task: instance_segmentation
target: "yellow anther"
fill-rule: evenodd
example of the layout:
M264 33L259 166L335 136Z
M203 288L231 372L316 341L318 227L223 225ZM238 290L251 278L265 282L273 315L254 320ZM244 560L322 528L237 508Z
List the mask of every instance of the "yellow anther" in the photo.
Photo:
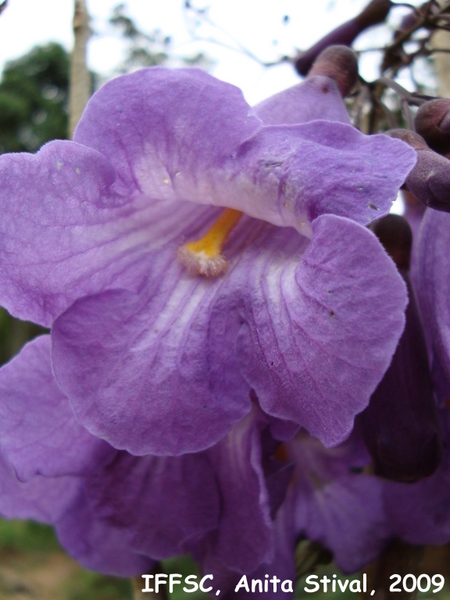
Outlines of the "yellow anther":
M233 209L228 208L219 217L204 236L198 240L184 244L178 251L177 257L192 275L203 275L209 277L213 277L217 276L225 271L227 267L227 262L221 252L223 247L227 240L230 233L237 224L243 213Z

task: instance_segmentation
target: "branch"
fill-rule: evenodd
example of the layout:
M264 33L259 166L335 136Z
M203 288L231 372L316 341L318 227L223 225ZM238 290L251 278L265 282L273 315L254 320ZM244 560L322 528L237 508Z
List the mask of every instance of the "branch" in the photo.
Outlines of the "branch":
M237 39L227 31L212 20L208 14L208 7L199 9L195 7L187 0L186 0L183 7L183 11L187 28L193 40L217 45L224 48L228 49L246 56L261 66L266 67L271 67L286 62L291 61L289 57L284 56L277 60L269 62L265 62L245 46ZM195 14L198 20L201 21L227 37L233 43L226 43L211 37L203 37L198 35L193 28L189 26L186 16L187 10Z
M395 81L385 76L381 76L378 80L379 83L394 90L401 99L411 105L420 106L425 102L432 98L431 97L409 92L409 91Z

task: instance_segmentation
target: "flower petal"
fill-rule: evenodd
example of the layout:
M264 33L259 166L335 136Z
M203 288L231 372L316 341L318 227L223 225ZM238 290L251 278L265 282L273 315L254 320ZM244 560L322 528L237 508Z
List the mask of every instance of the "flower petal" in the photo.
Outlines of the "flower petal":
M239 209L249 215L280 226L292 226L302 233L308 234L308 224L322 214L334 214L350 218L364 225L388 213L400 187L416 161L415 151L405 144L391 144L394 139L384 135L365 136L351 126L341 123L317 120L310 123L289 126L283 125L265 127L256 135L241 146L235 160L229 160L215 176L209 187L189 196L198 203L207 202Z
M267 562L272 556L273 525L271 517L270 495L266 483L263 465L265 459L261 433L265 425L261 417L257 415L256 408L235 426L218 444L206 451L215 470L221 495L221 505L222 509L220 527L209 535L204 545L205 554L202 560L203 572L210 572L209 561L213 565L217 562L222 564L234 572L245 573L252 571L262 562ZM288 481L284 480L281 484L284 494Z
M68 395L79 419L93 434L105 439L118 449L126 449L133 454L180 454L204 449L217 441L250 410L249 389L237 370L225 369L230 349L221 345L215 351L221 356L212 363L207 340L212 300L226 279L207 280L189 276L177 261L175 249L167 248L150 256L156 273L139 295L120 289L79 300L56 320L52 331L54 372L62 390Z
M293 520L293 494L291 489L287 498L277 514L274 526L274 550L272 560L259 566L256 570L249 575L247 579L251 590L251 580L256 579L261 581L261 589L256 583L254 592L247 593L243 587L232 596L236 600L278 600L282 597L287 599L290 587L289 582L295 587L296 574L295 555L295 530ZM267 591L259 592L266 582L268 583ZM281 591L284 596L279 596Z
M442 462L434 474L414 484L397 483L386 481L384 488L384 503L392 535L412 544L443 544L450 541L450 517L448 508L450 504L450 449L447 444ZM445 408L440 415L447 440L450 430L448 412Z
M57 141L48 144L36 155L19 154L5 155L0 158L0 176L2 183L0 202L3 217L0 223L1 252L0 273L2 284L0 295L2 303L15 316L47 325L78 297L113 287L137 288L150 267L146 256L150 250L189 232L189 226L195 231L205 220L205 209L191 204L174 202L162 195L159 200L150 201L146 196L138 195L133 198L119 194L111 164L99 153L74 143Z
M401 268L400 272L407 286L409 298L409 302L405 312L406 324L391 362L383 378L372 395L369 405L356 419L356 423L372 456L372 472L380 477L410 483L429 476L437 469L442 457L442 437L429 366L429 359L426 347L422 324L414 292L407 271Z
M258 599L273 600L279 600L283 592L283 598L291 598L287 595L290 589L289 582L293 588L295 584L295 532L293 518L293 495L290 489L286 500L278 511L273 526L273 554L267 562L262 563L252 572L239 573L225 569L223 565L209 563L208 567L213 574L215 587L222 591L227 590L229 595L225 597L237 600L254 600ZM252 580L259 580L254 583L252 588ZM267 584L267 591L259 591L264 589Z
M417 251L416 289L424 323L424 330L428 338L428 344L431 355L432 374L437 394L442 402L450 398L450 256L448 250L450 246L450 215L432 210L427 210L422 224Z
M116 576L126 577L137 576L151 571L154 566L154 561L131 550L126 539L126 532L121 527L115 526L101 518L90 504L82 488L79 495L60 520L56 524L56 531L61 544L73 558L82 564L85 568Z
M322 488L309 488L298 486L296 521L296 531L303 531L308 539L320 542L333 553L334 562L345 572L353 573L375 559L384 546L388 537L383 509L382 492L382 481L370 476L360 475L348 476L330 483Z
M381 479L361 474L362 469L370 463L370 457L355 429L351 436L342 444L330 450L325 448L317 441L304 433L299 435L286 445L287 456L296 464L294 479L295 500L294 505L296 534L321 543L333 553L335 562L343 571L351 573L359 569L375 558L384 545L389 536L382 502L383 484Z
M73 498L77 493L80 482L78 478L72 477L62 477L50 479L41 476L37 476L25 483L18 481L13 469L0 451L0 515L9 519L31 519L48 524L54 524L67 509Z
M220 290L213 306L209 330L210 360L215 361L214 349L224 345L235 350L235 362L229 369L240 369L248 384L255 390L264 411L272 416L298 423L328 446L337 444L349 434L355 414L363 409L388 366L403 328L406 299L405 286L394 265L372 233L349 220L326 214L313 223L314 237L306 250L301 237L284 230L266 227L249 247L245 256L229 274L227 285ZM233 316L226 316L226 308L236 306Z
M255 399L251 413L240 422L217 444L203 453L208 457L215 472L220 493L221 509L218 526L199 540L194 539L185 546L200 563L202 572L214 574L214 587L224 591L234 588L241 574L248 574L264 564L266 566L274 560L274 523L275 515L284 499L292 473L291 465L286 465L274 459L273 452L277 444L273 439L267 427L267 418L260 410ZM293 528L289 530L293 538Z
M253 107L253 112L263 121L264 125L291 124L304 123L318 119L346 123L350 123L350 119L337 84L333 79L319 75L315 75L298 84L272 96Z
M207 458L203 453L172 457L135 457L122 451L111 464L97 473L85 479L83 491L79 504L73 508L67 519L71 522L84 522L86 513L101 527L120 532L124 546L138 555L143 555L159 560L184 553L183 544L191 538L197 538L219 525L220 501L214 472ZM70 536L80 544L84 538L89 536L87 526L83 534L71 532L67 521L64 526L65 536Z
M0 444L5 454L13 465L19 478L25 481L38 474L50 477L65 475L79 475L91 472L112 459L117 452L104 442L90 435L75 418L69 402L59 389L52 375L50 357L50 336L41 336L28 344L18 356L0 370Z
M235 153L238 146L261 128L261 121L250 113L250 108L239 89L232 85L221 81L198 69L181 69L173 70L157 67L138 71L110 81L95 94L88 104L74 134L74 140L99 151L108 158L116 171L119 184L126 193L137 190L148 193L152 197L157 197L172 184L182 170L195 176L199 172L207 171Z
M0 444L5 454L13 465L19 478L25 481L38 474L50 477L65 475L81 475L97 470L100 466L112 460L116 451L106 443L90 435L87 431L76 419L67 397L60 391L53 377L50 358L50 336L42 336L27 344L20 354L0 370Z
M151 198L169 198L242 210L249 215L276 224L304 229L302 222L327 212L354 218L364 225L388 212L400 186L416 162L416 153L408 145L384 136L365 136L347 124L319 120L309 124L261 128L261 121L253 115L237 89L197 70L170 71L153 67L111 81L98 91L91 100L76 131L75 140L100 151L110 160L117 173L119 188L129 194L141 193ZM280 100L281 109L284 113L286 92ZM269 100L271 106L277 100Z

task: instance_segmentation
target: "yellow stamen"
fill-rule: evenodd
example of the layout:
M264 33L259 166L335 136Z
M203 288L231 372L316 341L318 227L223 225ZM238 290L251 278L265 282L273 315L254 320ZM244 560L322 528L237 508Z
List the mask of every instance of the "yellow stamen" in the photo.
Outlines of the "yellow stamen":
M201 239L187 243L180 247L177 254L178 258L191 274L212 277L217 276L225 271L228 263L221 253L223 247L227 240L230 233L237 224L243 213L234 209L227 208L214 223L208 231Z

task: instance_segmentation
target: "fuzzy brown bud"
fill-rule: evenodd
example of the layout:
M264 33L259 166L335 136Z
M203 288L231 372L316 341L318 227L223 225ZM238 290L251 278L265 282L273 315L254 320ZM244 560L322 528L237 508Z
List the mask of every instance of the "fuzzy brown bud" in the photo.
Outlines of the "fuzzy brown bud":
M337 45L326 48L318 57L314 63L308 74L308 78L315 75L320 75L329 77L336 82L343 97L347 95L353 87L357 79L358 73L358 67L356 55L348 46Z
M417 152L417 163L407 177L404 185L405 189L413 194L422 204L441 211L450 212L450 161L446 158L438 154L429 148L424 139L418 134L408 130L397 129L386 132L389 136L401 139L414 148Z
M425 140L429 147L440 154L446 155L450 155L450 99L439 98L425 103L418 109L415 119L415 126L417 133L421 135Z

